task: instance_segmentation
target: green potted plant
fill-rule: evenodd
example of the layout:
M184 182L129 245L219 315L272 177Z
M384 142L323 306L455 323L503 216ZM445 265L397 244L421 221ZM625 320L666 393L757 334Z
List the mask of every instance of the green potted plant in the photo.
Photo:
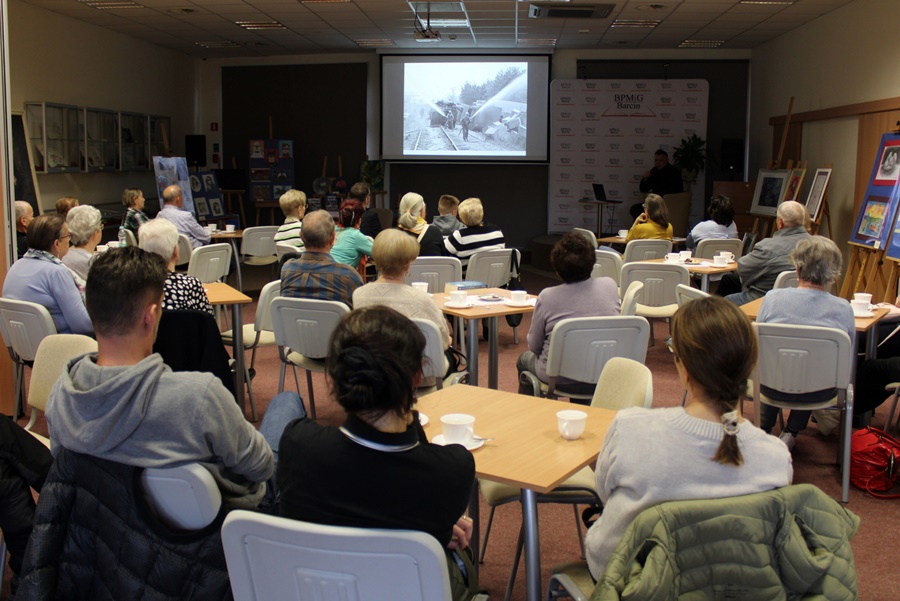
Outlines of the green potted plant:
M695 134L692 134L691 137L682 139L680 145L674 148L673 157L673 164L682 171L682 176L685 182L691 184L695 182L699 172L705 168L707 152L705 147L707 142Z

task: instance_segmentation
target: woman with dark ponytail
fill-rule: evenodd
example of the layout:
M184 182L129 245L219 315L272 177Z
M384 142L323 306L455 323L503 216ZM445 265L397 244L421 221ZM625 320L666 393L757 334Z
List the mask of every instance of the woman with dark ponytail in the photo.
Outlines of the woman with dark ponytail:
M357 199L350 198L343 200L340 204L336 227L336 239L330 253L335 261L349 265L355 269L364 255L371 256L373 240L359 230L364 212L366 207Z
M746 383L757 360L757 343L749 321L736 306L720 297L710 297L689 302L680 308L672 319L669 349L673 355L680 381L689 394L683 407L660 409L631 408L619 412L609 430L600 452L595 473L597 488L605 507L603 513L590 529L585 540L586 554L593 577L599 580L611 555L630 522L643 510L666 501L729 497L764 491L790 484L792 477L791 457L785 445L741 417L741 403L746 395Z
M470 599L478 587L468 554L462 553L472 532L472 521L464 515L476 474L472 454L460 445L437 446L428 442L414 406L414 391L422 376L421 369L425 340L417 325L396 311L381 305L353 310L342 319L331 338L325 369L331 393L348 415L340 427L320 425L310 419L295 420L286 427L280 443L277 479L281 494L280 513L285 517L327 525L415 530L433 535L447 550L454 601ZM464 576L457 559L469 568Z

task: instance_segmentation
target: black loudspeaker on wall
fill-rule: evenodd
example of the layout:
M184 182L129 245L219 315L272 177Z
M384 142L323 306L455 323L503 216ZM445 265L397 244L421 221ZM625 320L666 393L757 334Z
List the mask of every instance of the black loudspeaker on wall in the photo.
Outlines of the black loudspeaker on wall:
M744 140L740 139L722 139L721 144L721 171L732 175L732 181L735 175L742 176L744 163Z
M206 135L185 135L185 153L187 162L189 166L201 167L205 167L207 163L206 158Z

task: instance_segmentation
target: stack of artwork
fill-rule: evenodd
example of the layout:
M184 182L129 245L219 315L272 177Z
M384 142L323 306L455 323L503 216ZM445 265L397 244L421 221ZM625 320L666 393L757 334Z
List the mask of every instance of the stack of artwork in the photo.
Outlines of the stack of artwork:
M194 197L194 204L198 218L204 219L213 218L211 219L221 218L225 216L221 195L214 173L210 171L203 171L190 174L190 181L191 187Z
M294 146L292 140L274 139L249 140L250 197L256 202L277 200L284 193L292 188L295 180L294 171Z
M895 223L898 201L898 176L900 176L900 135L889 133L883 135L878 153L856 221L855 226L851 233L850 242L876 249L886 248L888 257L900 260L900 237L891 235L892 230L896 230L899 225Z
M796 168L794 169L762 169L759 173L750 213L755 215L776 216L778 205L786 201L796 201L806 205L812 221L818 222L822 209L823 201L832 170L828 168L817 169L809 193L805 200L799 195L806 173L806 168Z

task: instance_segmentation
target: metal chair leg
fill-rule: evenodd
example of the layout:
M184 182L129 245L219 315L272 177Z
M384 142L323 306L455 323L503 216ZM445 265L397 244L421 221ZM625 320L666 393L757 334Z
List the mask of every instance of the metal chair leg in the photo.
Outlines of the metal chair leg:
M485 532L484 540L482 544L481 551L479 554L479 563L484 563L484 559L489 538L491 532L492 522L495 514L496 506L492 506L490 512Z
M579 506L576 504L572 505L574 513L576 525L576 530L579 542L579 546L581 554L581 559L586 559L584 551L584 540L582 530L582 525L578 509Z
M313 420L317 419L316 418L316 411L314 399L313 385L311 371L306 370L309 395L310 414ZM299 389L299 383L298 385L298 391Z

